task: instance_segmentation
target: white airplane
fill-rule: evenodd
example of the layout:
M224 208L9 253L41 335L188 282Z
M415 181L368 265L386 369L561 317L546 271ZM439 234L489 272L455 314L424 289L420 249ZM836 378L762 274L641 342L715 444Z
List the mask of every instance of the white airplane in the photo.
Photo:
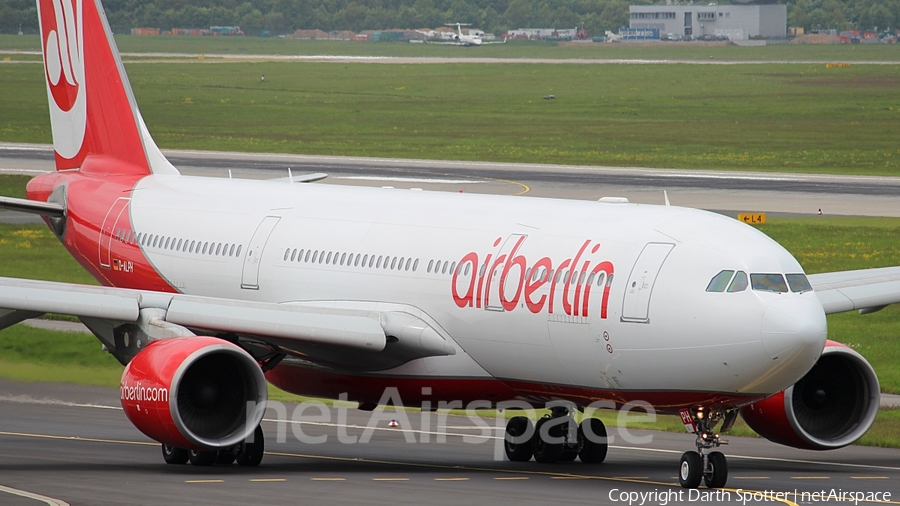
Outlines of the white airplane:
M0 329L47 312L77 315L124 366L120 394L123 411L139 430L161 443L165 462L208 465L219 459L257 466L263 456L262 411L269 382L295 394L336 398L342 393L370 410L388 386L396 388L406 404L486 400L492 405L514 400L554 410L535 424L520 416L507 423L506 455L512 460L603 462L607 448L604 424L588 418L571 437L567 413L600 401L646 401L659 412L679 415L696 435L695 449L683 454L678 472L683 487L724 487L728 476L720 438L740 413L755 430L772 441L800 448L827 450L853 443L871 426L879 406L879 383L871 366L854 350L826 339L826 314L843 311L871 312L900 301L900 267L805 276L799 263L776 242L742 222L700 210L609 201L596 202L303 184L322 175L294 178L292 182L184 177L161 154L143 122L99 0L39 0L38 7L57 172L36 176L27 186L27 199L3 198L1 207L39 214L68 250L104 287L0 278Z
M470 24L462 23L449 23L445 26L457 26L457 33L453 35L451 41L441 42L427 42L433 44L437 44L463 46L477 46L493 44L501 44L506 42L506 39L500 42L484 42L480 34L476 33L470 34L463 34L461 30L461 26L470 26Z

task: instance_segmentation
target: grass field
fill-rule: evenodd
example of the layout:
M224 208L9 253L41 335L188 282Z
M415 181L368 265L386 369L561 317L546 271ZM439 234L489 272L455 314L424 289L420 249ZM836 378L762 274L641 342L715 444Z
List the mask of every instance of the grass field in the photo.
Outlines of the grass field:
M122 52L153 52L217 54L339 55L346 56L451 56L517 58L568 58L689 59L707 59L737 60L896 61L900 60L900 47L888 45L795 45L781 44L758 47L712 46L701 44L672 44L656 45L589 43L569 44L544 41L511 41L502 45L487 45L476 48L467 48L426 44L362 42L243 37L176 37L170 36L148 37L125 35L116 35L116 43ZM0 35L0 50L40 51L40 43L37 35Z
M830 69L820 64L696 65L585 65L477 64L390 65L289 62L208 63L192 60L182 63L127 63L134 91L150 130L161 147L362 156L719 169L744 169L886 175L900 175L900 65L862 65ZM51 142L42 68L40 64L0 64L0 141Z

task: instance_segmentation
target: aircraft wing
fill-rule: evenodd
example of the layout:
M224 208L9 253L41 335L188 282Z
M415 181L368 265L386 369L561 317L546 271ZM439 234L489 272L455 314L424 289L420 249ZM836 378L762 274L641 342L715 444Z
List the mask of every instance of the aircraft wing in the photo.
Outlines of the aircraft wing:
M834 272L808 275L808 278L827 314L857 310L862 314L878 311L888 305L900 302L900 267L881 268Z
M137 325L147 336L184 337L195 335L229 335L265 343L273 349L329 365L357 369L379 369L402 364L414 358L455 354L455 348L421 315L382 305L377 307L341 307L333 303L317 305L313 303L269 303L169 293L0 277L0 329L46 313L66 314L81 318L108 347L113 339L104 339L98 328L112 329Z

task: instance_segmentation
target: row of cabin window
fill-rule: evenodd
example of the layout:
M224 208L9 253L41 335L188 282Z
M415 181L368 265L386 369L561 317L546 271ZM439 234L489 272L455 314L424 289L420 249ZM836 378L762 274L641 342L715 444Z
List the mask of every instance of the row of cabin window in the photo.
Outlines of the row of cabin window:
M151 234L134 234L130 231L119 230L116 235L117 240L128 243L136 243L142 246L187 253L205 254L234 257L240 256L242 249L242 245L226 243L213 243L190 240L178 239Z
M416 271L420 260L403 257L390 256L346 253L299 249L285 249L283 260L310 263L316 263L330 265L392 269L390 270Z

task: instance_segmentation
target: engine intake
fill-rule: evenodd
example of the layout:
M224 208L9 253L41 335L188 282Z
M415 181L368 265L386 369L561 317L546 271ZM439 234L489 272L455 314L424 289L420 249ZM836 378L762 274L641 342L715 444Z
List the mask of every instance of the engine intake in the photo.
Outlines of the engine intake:
M126 416L141 432L158 441L180 447L194 449L214 449L232 446L251 436L262 418L267 396L266 380L257 362L246 352L234 344L210 336L156 340L135 356L125 369L120 386L120 398Z
M880 386L873 368L859 353L839 343L828 341L822 355L813 368L793 386L766 399L741 409L741 415L752 429L771 441L798 448L820 450L837 449L851 444L860 438L870 427L874 421L880 404Z

